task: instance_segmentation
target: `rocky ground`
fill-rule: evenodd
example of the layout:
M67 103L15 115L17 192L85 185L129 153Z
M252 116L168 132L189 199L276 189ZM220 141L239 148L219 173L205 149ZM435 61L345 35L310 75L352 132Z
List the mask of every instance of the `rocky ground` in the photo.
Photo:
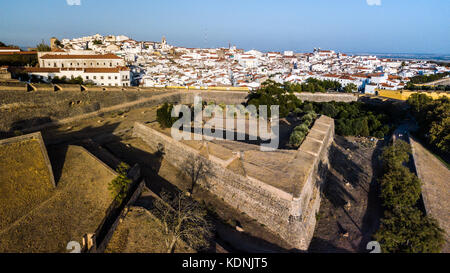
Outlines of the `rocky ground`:
M377 176L380 170L380 163L378 159L383 143L382 141L377 142L362 138L345 138L337 135L330 151L330 168L328 172L327 180L323 190L321 206L314 236L309 251L322 253L327 252L331 253L360 252L367 252L366 247L373 233L378 229L381 211L379 196L379 189L377 181Z

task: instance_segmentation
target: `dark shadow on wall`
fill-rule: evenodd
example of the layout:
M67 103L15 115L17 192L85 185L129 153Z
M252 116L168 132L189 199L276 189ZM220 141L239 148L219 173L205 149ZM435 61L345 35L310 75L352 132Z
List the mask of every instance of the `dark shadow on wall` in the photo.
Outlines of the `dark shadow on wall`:
M29 128L47 123L49 123L53 121L50 117L46 116L47 117L39 117L17 121L13 123L9 126L10 130L8 131L0 131L0 139L10 138L13 137L23 135L23 130L25 130Z
M62 174L65 161L66 155L68 149L68 145L62 145L58 147L54 146L51 146L47 148L49 159L50 160L53 171L56 187L59 184Z
M159 151L154 153L150 153L126 144L120 141L116 141L103 145L107 150L122 161L132 165L138 163L141 167L142 174L145 179L147 188L150 190L151 194L144 194L135 202L134 206L140 206L150 211L155 209L154 203L156 196L160 196L163 191L174 193L188 189L190 185L180 185L172 183L158 175L164 156L164 148L160 147ZM265 240L251 235L245 232L238 232L235 227L232 227L226 224L215 215L208 210L208 214L213 224L215 232L215 237L211 243L211 247L206 252L215 252L217 243L226 251L236 253L264 253L301 252L298 250L288 250L278 246Z
M342 207L346 204L349 199L353 201L355 201L355 199L351 193L340 183L340 179L334 174L332 172L328 172L326 183L324 185L323 194L326 199L329 200L332 205L336 208L338 208Z
M73 144L74 145L84 146L85 145L80 145L80 141L85 139L89 136L101 133L104 134L111 134L117 128L118 124L107 124L100 127L92 128L94 127L87 127L80 131L74 132L64 133L56 137L55 135L43 132L43 137L46 143L51 143L47 148L55 179L55 182L57 185L61 177L67 151L69 145ZM104 158L100 157L98 153L94 153L92 149L86 149L90 152L96 156L103 161ZM111 168L115 169L116 166L110 166Z
M380 197L380 187L379 180L381 175L382 167L382 163L380 160L380 156L382 152L382 149L385 145L384 141L378 142L375 150L372 156L372 164L373 176L369 188L367 209L363 217L361 231L363 237L358 247L360 252L366 252L366 247L368 242L372 241L372 237L375 232L379 229L380 223L380 219L382 216L382 207Z

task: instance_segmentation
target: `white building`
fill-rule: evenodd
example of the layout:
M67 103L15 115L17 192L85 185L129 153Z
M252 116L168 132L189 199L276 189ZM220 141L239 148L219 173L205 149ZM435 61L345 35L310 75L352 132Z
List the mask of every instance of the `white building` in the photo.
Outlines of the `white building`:
M18 47L0 47L0 53L7 53L16 52L20 52L20 48Z
M93 54L78 55L68 54L57 54L49 53L38 57L39 65L42 68L111 68L121 66L125 66L125 61L121 58L116 55L112 54L99 55Z
M114 54L108 54L100 55L87 52L89 54L68 54L67 52L59 51L55 52L43 53L38 55L39 68L25 68L27 73L36 77L45 82L50 82L57 77L61 79L64 78L68 80L81 77L84 82L95 84L101 86L130 86L130 79L131 77L129 68L125 67L125 61L121 58Z
M68 80L73 79L80 77L86 82L94 84L100 86L130 86L130 70L125 67L117 67L115 68L47 68L25 68L25 70L28 74L36 77L45 82L51 83L50 82L57 77L60 79L65 78Z

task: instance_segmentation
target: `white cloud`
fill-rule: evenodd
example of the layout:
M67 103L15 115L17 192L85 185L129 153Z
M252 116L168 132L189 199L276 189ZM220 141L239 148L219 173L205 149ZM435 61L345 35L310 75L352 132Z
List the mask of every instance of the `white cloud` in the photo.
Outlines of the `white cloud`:
M366 0L367 4L370 6L381 6L382 2L381 4L381 0Z
M75 6L73 5L80 6L81 4L81 0L66 0L67 4L71 6Z

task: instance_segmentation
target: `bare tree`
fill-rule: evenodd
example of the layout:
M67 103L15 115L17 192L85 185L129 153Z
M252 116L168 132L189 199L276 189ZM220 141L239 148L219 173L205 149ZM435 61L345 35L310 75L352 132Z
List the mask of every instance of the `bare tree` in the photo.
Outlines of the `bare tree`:
M209 246L209 241L212 235L212 226L206 218L208 212L197 203L187 196L185 192L179 192L174 196L165 191L161 192L161 200L156 200L155 203L156 213L158 213L163 224L163 232L166 236L165 241L167 249L167 253L173 253L177 243L181 240L185 241L190 246L195 249L201 249Z
M182 173L183 174L189 177L191 185L188 191L191 195L193 192L195 187L198 183L200 181L207 178L211 173L211 165L207 160L200 157L201 156L197 156L195 157L191 157L186 160L183 165L182 170L181 169Z

